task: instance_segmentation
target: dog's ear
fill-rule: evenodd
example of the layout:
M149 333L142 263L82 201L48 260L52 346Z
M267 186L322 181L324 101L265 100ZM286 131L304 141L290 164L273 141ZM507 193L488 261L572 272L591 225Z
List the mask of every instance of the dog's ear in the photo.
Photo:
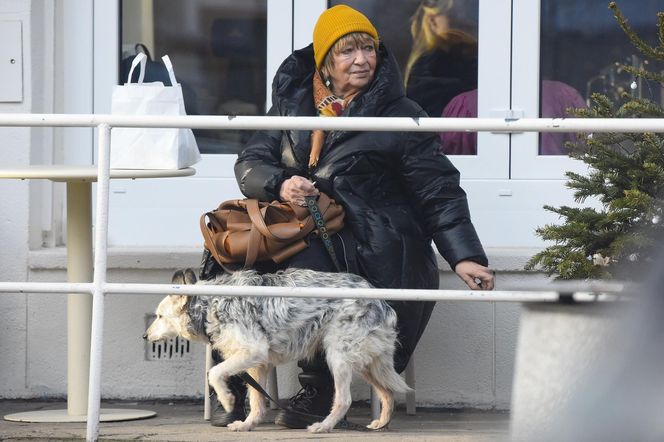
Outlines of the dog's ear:
M194 272L191 268L187 268L184 272L184 278L185 284L187 284L191 285L196 284L197 280L196 274Z
M187 284L189 285L196 284L197 280L197 277L194 271L190 268L187 268L183 270L177 270L173 275L172 280L172 284L184 285Z
M167 296L169 304L173 308L175 312L180 312L184 310L189 297L185 295L177 295L173 294Z
M180 285L185 284L185 276L183 270L178 270L173 274L171 283Z

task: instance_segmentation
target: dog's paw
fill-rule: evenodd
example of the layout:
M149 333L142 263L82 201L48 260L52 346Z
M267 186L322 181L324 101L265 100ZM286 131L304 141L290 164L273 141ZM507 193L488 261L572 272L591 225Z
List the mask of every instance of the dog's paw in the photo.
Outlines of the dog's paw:
M323 422L317 422L307 427L307 430L311 433L327 433L331 431L332 427L323 424Z
M367 428L371 430L376 430L387 429L389 422L386 423L381 421L381 420L376 419L378 420L373 420L368 426L367 424Z
M254 427L254 425L245 421L241 421L239 420L234 422L227 425L228 430L239 432L244 431L251 431Z

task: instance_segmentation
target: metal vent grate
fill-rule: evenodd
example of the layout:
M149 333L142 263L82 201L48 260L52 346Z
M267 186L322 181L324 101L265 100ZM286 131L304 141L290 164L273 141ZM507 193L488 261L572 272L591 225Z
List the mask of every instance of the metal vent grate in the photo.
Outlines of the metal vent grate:
M175 337L164 341L153 342L145 341L145 359L149 361L156 360L165 361L172 360L178 360L189 359L191 356L191 343L187 340L179 337ZM146 314L146 328L156 319L156 315L152 314Z

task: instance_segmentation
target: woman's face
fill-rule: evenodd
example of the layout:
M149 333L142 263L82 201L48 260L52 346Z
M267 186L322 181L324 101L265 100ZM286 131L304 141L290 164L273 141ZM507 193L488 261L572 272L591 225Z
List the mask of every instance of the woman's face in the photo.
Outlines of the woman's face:
M443 38L450 28L450 21L448 16L443 14L433 14L428 17L428 22L432 33Z
M372 40L371 42L359 44L350 43L332 51L332 65L328 70L327 74L332 84L332 88L334 93L342 98L360 91L369 85L374 77L377 60L376 49Z

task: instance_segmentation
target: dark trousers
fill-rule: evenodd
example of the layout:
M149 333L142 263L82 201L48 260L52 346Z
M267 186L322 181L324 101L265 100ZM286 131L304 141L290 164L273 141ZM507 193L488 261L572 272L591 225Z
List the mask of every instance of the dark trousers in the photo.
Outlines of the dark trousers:
M397 314L398 342L394 357L395 369L400 373L404 370L414 351L418 342L424 331L432 313L435 303L431 301L388 301ZM336 268L322 241L317 238L311 238L309 247L305 249L285 262L278 264L271 262L263 262L255 264L255 269L262 273L270 273L290 267L307 269L326 272L335 272ZM332 236L336 255L342 270L361 275L354 257L355 244L351 236L345 230ZM310 360L301 361L297 364L306 372L329 372L324 356L320 353ZM200 274L201 279L209 279L223 270L205 251ZM213 355L216 362L222 361L217 355Z

